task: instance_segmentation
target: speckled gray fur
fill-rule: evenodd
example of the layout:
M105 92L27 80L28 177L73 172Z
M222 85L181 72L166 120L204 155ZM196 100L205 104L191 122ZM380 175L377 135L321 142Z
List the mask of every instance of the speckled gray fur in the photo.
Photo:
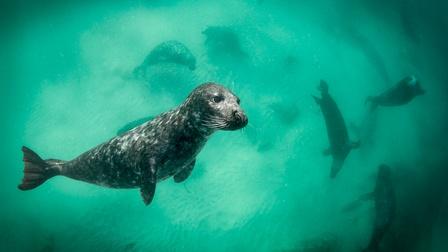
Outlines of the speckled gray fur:
M154 194L155 183L173 176L176 182L182 182L189 176L194 166L196 156L201 150L212 133L218 130L235 130L244 127L247 123L247 118L239 105L239 100L232 92L220 85L211 83L206 83L197 87L180 106L168 112L161 114L155 118L84 153L71 161L65 162L54 160L46 160L46 169L58 170L56 175L61 175L75 179L103 186L115 188L140 188L145 203L149 204ZM26 190L35 188L27 184L26 175L21 189ZM25 175L27 170L25 165Z

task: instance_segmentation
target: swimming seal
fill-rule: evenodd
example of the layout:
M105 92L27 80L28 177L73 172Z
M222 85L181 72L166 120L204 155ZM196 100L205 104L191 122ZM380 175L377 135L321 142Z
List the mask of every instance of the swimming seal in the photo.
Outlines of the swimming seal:
M363 195L353 202L347 205L342 211L347 212L353 210L359 207L364 201L373 200L375 207L374 228L368 246L362 252L369 252L378 251L379 246L384 236L390 228L395 219L396 211L396 199L395 188L392 179L392 175L391 168L385 164L379 165L374 191Z
M349 140L348 133L345 122L339 109L337 105L330 95L328 91L328 85L325 81L321 80L320 86L319 88L321 92L321 98L313 96L316 102L321 108L325 120L327 131L328 136L330 143L330 147L324 151L324 155L332 155L333 159L330 176L332 178L336 177L342 166L351 149L358 148L359 146L359 142L352 142Z
M388 107L391 106L400 106L408 103L413 100L417 96L422 95L426 92L422 88L418 79L414 76L410 76L403 79L389 89L377 96L371 96L367 98L366 102L370 102L372 105L372 110L378 106L384 106Z
M27 147L23 147L24 175L22 183L17 187L22 190L29 190L37 187L53 176L62 175L77 180L113 188L140 188L144 203L148 205L152 201L156 187L156 183L173 176L175 182L182 182L188 178L194 168L196 157L211 135L218 130L235 130L245 127L248 122L247 117L239 105L240 101L231 91L220 85L212 83L205 83L194 89L182 104L168 112L162 114L151 120L84 153L70 161L64 161L53 159L42 160L39 156Z
M382 240L387 231L389 230L395 218L396 212L396 198L394 185L392 181L392 175L391 168L385 164L379 166L377 178L375 187L374 192L371 193L371 197L374 201L375 207L375 212L374 227L368 247L363 252L377 251Z

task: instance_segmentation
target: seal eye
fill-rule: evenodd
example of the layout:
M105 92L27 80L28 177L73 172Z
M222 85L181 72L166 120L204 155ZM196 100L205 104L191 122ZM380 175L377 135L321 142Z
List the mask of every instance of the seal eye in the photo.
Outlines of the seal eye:
M240 104L240 98L236 98L238 99L236 101L239 106Z
M224 97L222 96L215 96L212 98L213 102L218 103L224 100Z

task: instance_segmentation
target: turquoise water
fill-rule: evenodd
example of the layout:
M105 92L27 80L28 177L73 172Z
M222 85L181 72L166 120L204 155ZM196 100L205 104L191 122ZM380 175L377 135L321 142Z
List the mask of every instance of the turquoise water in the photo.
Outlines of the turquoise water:
M350 212L340 211L346 204L373 190L378 164L385 163L391 166L397 195L397 213L393 224L383 240L380 251L447 251L448 226L446 117L448 112L447 95L448 33L447 4L442 1L403 0L399 1L254 1L99 1L58 3L50 1L42 3L22 2L2 8L5 12L1 20L3 37L0 94L3 140L1 146L2 161L0 223L0 251L360 251L368 245L374 222L374 206L371 201ZM213 135L198 157L193 174L181 185L169 179L158 184L154 202L145 208L138 190L109 189L57 176L35 190L24 192L17 189L23 175L21 145L27 145L44 158L72 159L83 152L113 137L125 124L143 117L154 116L180 104L194 87L208 81L220 83L237 93L249 118L249 124L244 130L219 132ZM321 79L325 80L346 121L350 138L361 141L361 148L350 153L341 171L335 179L329 179L331 158L321 155L329 144L322 112L311 95L321 96L317 88ZM403 106L370 111L364 102L367 96L380 93L408 75L417 75L427 93ZM158 64L148 68L145 76L134 76L133 71L158 44L173 39L184 44L196 59L196 67L193 71L179 64ZM219 27L217 35L207 35L204 31L211 27Z

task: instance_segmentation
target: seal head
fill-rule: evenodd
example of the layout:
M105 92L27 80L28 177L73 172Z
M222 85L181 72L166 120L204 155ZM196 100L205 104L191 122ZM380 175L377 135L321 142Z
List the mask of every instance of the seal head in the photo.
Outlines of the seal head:
M199 128L210 131L223 130L235 130L240 129L246 126L248 122L248 119L245 113L240 106L240 100L236 95L226 88L214 83L206 83L197 87L189 96L185 102L185 108L189 111L193 111L193 117Z

